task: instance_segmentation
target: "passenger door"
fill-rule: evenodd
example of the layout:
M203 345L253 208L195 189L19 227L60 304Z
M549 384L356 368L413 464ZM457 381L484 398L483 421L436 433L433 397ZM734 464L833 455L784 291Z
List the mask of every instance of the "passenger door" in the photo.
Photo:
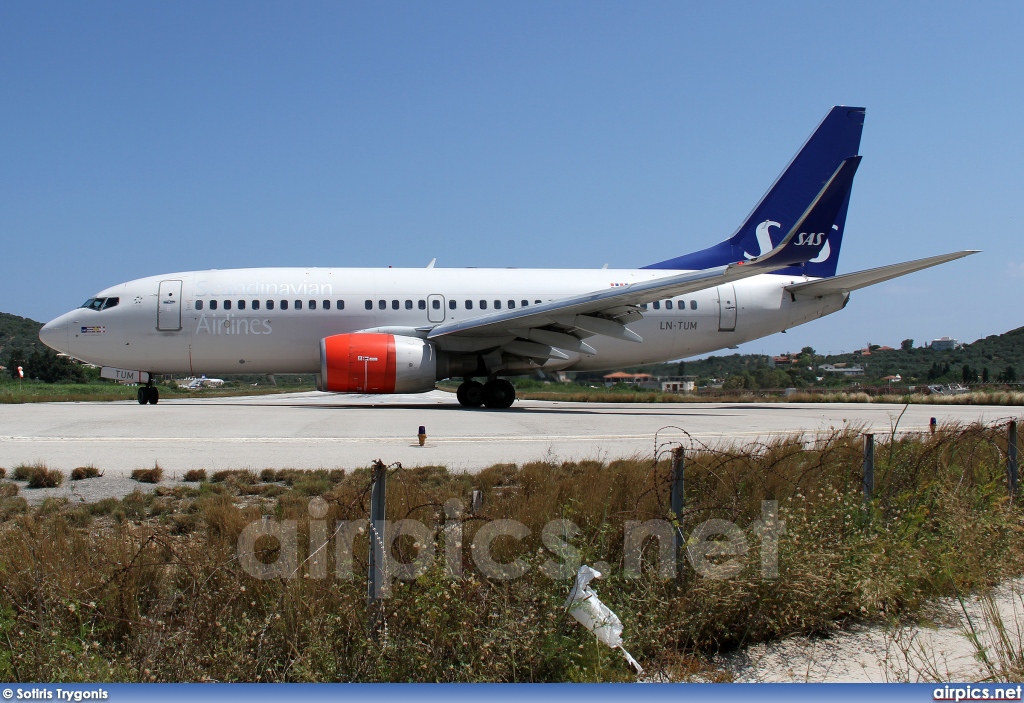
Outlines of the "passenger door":
M735 284L729 283L717 287L719 299L719 331L735 332L737 320L737 304L735 288Z
M159 282L157 330L162 331L178 331L182 330L181 317L181 302L182 280L168 280Z

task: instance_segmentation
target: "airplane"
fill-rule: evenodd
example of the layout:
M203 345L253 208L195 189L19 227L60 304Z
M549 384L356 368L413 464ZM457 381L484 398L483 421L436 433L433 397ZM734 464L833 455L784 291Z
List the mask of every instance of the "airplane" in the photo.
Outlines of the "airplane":
M259 268L181 272L138 279L103 289L77 308L44 325L38 336L49 347L100 367L102 377L139 385L138 404L158 404L155 377L161 374L316 374L318 390L336 393L399 394L431 391L439 379L462 378L456 399L464 407L509 408L516 394L507 377L561 371L597 371L685 358L728 348L800 325L845 308L852 291L976 253L973 249L837 276L837 269L866 109L836 105L826 116L733 235L710 248L633 269L490 269L402 268Z

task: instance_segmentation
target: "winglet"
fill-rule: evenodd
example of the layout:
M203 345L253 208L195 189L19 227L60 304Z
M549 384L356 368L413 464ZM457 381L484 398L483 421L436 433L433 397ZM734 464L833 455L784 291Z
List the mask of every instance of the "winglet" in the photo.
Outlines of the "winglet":
M833 223L848 197L861 156L855 156L844 160L778 246L764 255L750 259L746 264L755 267L776 269L805 264L818 256L825 245Z

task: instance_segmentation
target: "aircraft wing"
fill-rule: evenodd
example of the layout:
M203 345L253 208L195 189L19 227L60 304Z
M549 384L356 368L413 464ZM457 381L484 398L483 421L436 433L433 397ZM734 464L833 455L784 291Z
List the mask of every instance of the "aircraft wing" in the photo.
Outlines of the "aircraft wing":
M968 256L980 252L977 250L966 250L867 270L788 286L784 289L794 295L818 297L836 293L846 293L924 269Z
M479 349L494 346L521 356L539 358L568 358L560 349L592 354L596 352L580 338L595 335L604 335L636 342L643 340L627 327L627 323L643 318L639 305L662 299L691 293L752 276L802 264L816 257L824 246L825 237L849 191L860 157L846 159L837 169L789 232L776 247L762 256L732 264L678 274L625 286L606 289L532 306L439 325L429 330L426 337L452 349Z

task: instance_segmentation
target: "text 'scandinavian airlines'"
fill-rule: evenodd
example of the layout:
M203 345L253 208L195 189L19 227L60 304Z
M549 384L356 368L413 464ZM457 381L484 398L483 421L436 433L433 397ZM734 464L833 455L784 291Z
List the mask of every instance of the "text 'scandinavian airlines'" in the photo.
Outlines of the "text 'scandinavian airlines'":
M39 338L51 348L102 367L101 376L140 384L138 402L156 404L159 395L152 381L157 374L315 373L321 391L368 394L413 393L431 390L438 379L463 378L456 397L463 406L510 407L516 396L506 377L547 371L612 369L705 354L785 330L842 309L854 290L965 256L964 251L843 275L836 274L865 114L864 108L834 107L735 233L716 246L635 269L448 269L429 267L419 269L277 268L195 271L144 278L109 287L43 327Z

